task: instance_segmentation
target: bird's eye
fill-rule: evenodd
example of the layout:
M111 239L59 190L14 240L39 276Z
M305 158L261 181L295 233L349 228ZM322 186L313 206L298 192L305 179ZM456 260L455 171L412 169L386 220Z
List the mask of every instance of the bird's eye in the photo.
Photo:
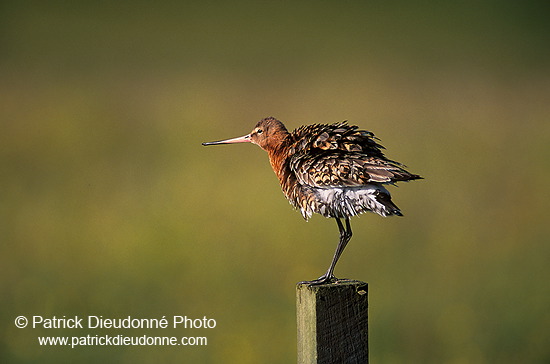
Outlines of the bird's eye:
M258 129L256 130L257 134L262 134L263 132L263 130L262 129Z

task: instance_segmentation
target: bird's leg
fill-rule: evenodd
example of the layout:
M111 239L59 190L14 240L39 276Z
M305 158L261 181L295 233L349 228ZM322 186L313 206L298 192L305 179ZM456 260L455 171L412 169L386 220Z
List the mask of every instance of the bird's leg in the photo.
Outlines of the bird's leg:
M335 218L339 229L340 234L340 238L339 243L334 254L331 264L325 274L317 279L312 281L308 281L300 282L302 284L322 284L337 280L333 273L335 266L346 246L350 240L352 236L352 232L350 223L348 218L345 219L345 228L340 219L340 218Z
M336 218L340 233L340 240L335 252L330 266L326 273L318 279L324 279L328 281L336 279L333 273L336 264L352 236L352 232L349 220L348 218L345 219L346 225L345 229L340 219Z

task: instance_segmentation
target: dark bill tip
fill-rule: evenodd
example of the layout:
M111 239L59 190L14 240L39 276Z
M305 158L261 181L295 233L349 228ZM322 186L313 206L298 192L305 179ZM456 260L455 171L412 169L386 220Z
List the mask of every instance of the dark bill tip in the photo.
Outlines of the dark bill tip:
M251 142L250 137L250 135L245 135L245 136L229 139L217 141L210 142L206 142L202 143L203 146L214 145L226 144L241 143L247 143Z

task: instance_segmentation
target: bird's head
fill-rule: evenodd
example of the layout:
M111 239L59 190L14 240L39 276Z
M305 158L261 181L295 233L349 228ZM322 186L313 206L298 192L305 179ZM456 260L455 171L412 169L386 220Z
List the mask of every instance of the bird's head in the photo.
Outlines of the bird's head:
M218 141L201 143L205 146L212 145L242 143L249 142L257 145L267 151L276 149L289 133L283 123L273 117L268 117L259 121L254 128L251 133L240 137Z

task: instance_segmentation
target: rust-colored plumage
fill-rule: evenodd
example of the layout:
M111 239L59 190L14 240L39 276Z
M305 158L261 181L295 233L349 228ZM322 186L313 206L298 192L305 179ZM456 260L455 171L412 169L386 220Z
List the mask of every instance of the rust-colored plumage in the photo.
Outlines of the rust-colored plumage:
M386 158L374 134L343 122L332 124L316 124L303 126L291 132L287 130L283 123L271 116L258 122L251 133L242 137L203 144L210 145L249 142L256 144L268 153L271 165L278 178L285 196L295 208L299 209L306 220L314 213L336 219L340 232L340 240L332 262L327 272L317 280L309 282L323 283L335 280L333 273L334 267L352 234L349 220L351 216L370 211L383 216L402 215L399 209L391 200L391 195L383 185L422 178L420 176L410 173L399 163ZM345 225L340 220L345 219Z

